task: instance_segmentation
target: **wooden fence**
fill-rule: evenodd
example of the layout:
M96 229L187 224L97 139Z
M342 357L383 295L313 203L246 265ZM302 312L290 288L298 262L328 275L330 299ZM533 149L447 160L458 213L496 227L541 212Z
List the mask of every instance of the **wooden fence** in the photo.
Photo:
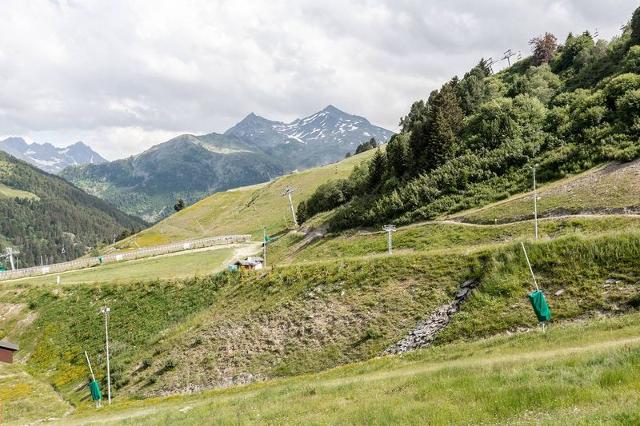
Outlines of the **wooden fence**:
M103 256L95 257L81 258L71 261L42 266L38 266L10 271L0 272L0 281L64 272L72 270L81 269L103 264L132 260L176 252L209 247L217 245L233 244L238 243L245 243L251 240L251 235L227 235L194 240L190 240L169 244L144 248L126 252L108 254Z

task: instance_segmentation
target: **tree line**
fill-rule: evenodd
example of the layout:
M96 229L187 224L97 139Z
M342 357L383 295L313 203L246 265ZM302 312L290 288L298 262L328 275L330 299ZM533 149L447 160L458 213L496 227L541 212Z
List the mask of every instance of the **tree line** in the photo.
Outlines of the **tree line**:
M454 77L424 99L413 103L407 115L400 119L401 132L390 139L385 148L379 147L369 162L355 168L350 178L323 183L309 198L297 207L301 222L320 212L336 209L328 222L332 230L391 222L401 224L427 219L502 199L529 188L532 165L537 165L541 182L584 170L604 161L627 161L640 156L640 7L621 35L608 42L595 39L588 31L578 35L569 34L562 45L553 34L547 33L531 40L532 55L494 75L490 63L483 59L461 78Z

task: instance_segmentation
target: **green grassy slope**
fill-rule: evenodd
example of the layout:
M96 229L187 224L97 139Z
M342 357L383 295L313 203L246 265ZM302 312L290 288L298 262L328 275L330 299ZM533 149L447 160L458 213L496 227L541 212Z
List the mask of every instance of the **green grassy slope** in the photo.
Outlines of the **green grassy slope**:
M551 183L540 188L538 194L539 198L538 205L540 217L571 214L616 213L629 212L640 213L640 159L632 162L620 164L615 163L603 166L576 176ZM533 218L533 194L531 193L520 194L505 200L477 209L460 213L452 216L453 219L475 223L493 223L497 220L500 223Z
M565 399L554 399L561 380L545 388L538 364L525 368L507 363L499 376L481 368L487 360L478 360L479 367L450 370L442 360L447 349L463 347L462 341L513 331L535 329L537 323L525 297L532 286L518 241L533 237L532 221L495 225L481 225L450 222L423 223L401 228L394 236L395 256L385 256L385 234L361 231L327 236L296 251L304 235L300 233L285 233L268 248L273 270L254 273L222 274L168 281L169 277L188 277L210 271L211 264L227 257L228 251L205 252L151 259L63 274L63 286L55 287L46 278L9 283L0 290L0 315L4 306L19 306L18 313L0 326L0 338L7 336L22 345L20 356L31 376L51 384L82 413L91 408L83 384L88 376L82 352L87 348L95 357L99 378L104 381L100 305L112 306L112 371L118 405L134 397L196 391L315 372L375 357L443 304L451 300L461 282L472 277L481 283L437 340L439 359L427 358L422 363L443 362L434 368L453 373L444 378L438 375L425 377L424 382L393 383L379 391L392 421L442 420L450 416L461 421L528 421L528 408L556 400L554 415L563 416L568 403L581 403L587 413L604 416L609 413L597 411L592 398L612 389L598 381L587 394L572 393ZM635 312L639 306L637 260L640 256L640 217L619 215L544 219L540 221L541 240L529 246L531 261L553 311L552 329L566 321ZM217 194L184 211L194 210L162 242L193 237L192 219L207 217L229 233L238 226L251 233L251 197L268 212L284 201L279 192L287 183L276 181L268 185ZM523 384L504 391L496 401L511 407L500 410L481 394L474 408L452 415L451 402L438 389L459 387L454 396L485 387L499 392L507 376ZM277 422L297 418L320 422L334 422L332 415L306 415L314 403L305 397L289 411L278 405L284 390L277 385L263 397L276 406L258 405L263 414ZM368 403L351 410L335 411L336 395L314 390L327 398L322 406L363 424L371 420L365 410L383 415ZM417 396L447 402L432 415L409 403L405 412L390 409L400 400ZM572 364L589 367L592 377L609 374L610 365L590 356L569 358ZM633 179L613 187L606 180L599 183L613 188L608 194L632 194L619 205L633 206ZM158 230L180 218L182 212L137 237L137 243L165 238ZM218 400L211 402L196 397L166 402L200 401L198 406L220 409L222 418L235 410ZM521 404L510 395L533 383L539 398ZM187 421L172 411L152 410L148 421ZM312 178L302 173L281 178L290 185L315 184ZM607 354L626 369L634 365L635 358L611 350ZM376 374L390 374L397 366L392 361L374 368ZM616 401L610 407L628 416L629 401ZM568 371L564 358L553 361L557 371ZM506 342L491 354L508 352L511 344ZM583 191L572 190L567 197L582 197ZM481 350L472 342L464 354ZM428 394L425 383L440 383ZM125 406L146 407L145 403L125 402ZM348 368L343 370L345 377L356 373ZM195 419L205 411L194 408ZM304 377L286 383L304 383ZM576 180L563 181L564 189ZM243 389L228 391L241 396ZM238 200L247 203L241 211ZM352 398L362 398L361 389ZM583 375L571 382L582 383ZM263 389L258 384L247 389Z
M2 290L0 302L27 305L23 317L33 311L36 318L31 326L22 331L2 330L23 346L22 354L33 353L28 361L29 368L37 376L44 377L75 402L84 394L74 391L87 376L82 355L84 349L100 350L102 337L98 307L108 303L112 309L112 327L114 383L125 392L147 393L163 390L177 390L189 383L212 386L237 381L249 372L261 376L283 375L310 370L315 370L375 355L406 328L411 327L417 317L449 299L466 272L458 259L440 259L439 268L423 266L420 259L385 259L373 265L366 263L277 270L264 277L256 274L224 274L174 283L162 281L113 285L69 285L57 288L24 285Z
M528 221L495 225L479 225L440 221L401 227L393 234L393 246L395 253L399 254L418 251L456 251L461 253L511 242L515 240L532 238L534 234L534 222ZM310 262L338 258L383 255L387 252L387 237L384 231L351 231L338 234L330 234L307 243L303 243L304 233L291 233L282 237L269 246L268 255L271 263L289 263ZM610 233L622 233L633 230L640 230L640 216L595 216L591 217L573 217L540 219L539 224L539 235L541 240L548 240L564 236L592 236Z
M292 226L292 219L287 199L280 194L288 185L295 190L293 195L294 205L314 191L319 185L327 181L348 176L356 165L369 158L373 151L369 151L333 164L283 176L268 183L217 193L194 204L136 235L119 243L117 247L139 246L144 247L188 239L214 235L233 234L251 234L255 237L261 237L263 226L266 226L270 234L275 234Z
M60 276L62 284L121 283L136 281L145 281L162 279L167 280L191 277L199 275L207 275L219 271L225 267L225 261L229 261L233 256L235 249L222 247L209 250L190 252L180 252L173 254L123 262L106 264L84 269L57 274L53 274L7 281L3 281L4 286L16 284L31 285L44 285L56 283L56 276Z
M1 183L0 184L0 198L11 199L19 198L24 199L33 199L37 200L38 198L36 195L30 192L15 189Z
M386 357L314 374L229 389L175 397L123 402L102 410L84 409L65 419L65 424L79 424L90 421L140 425L155 424L190 425L210 422L213 415L217 424L417 424L519 424L528 425L567 424L637 424L640 420L640 343L637 336L640 332L640 316L634 315L550 328L547 333L529 333L432 348L400 357Z
M29 327L7 326L1 331L23 346L22 356L32 353L27 363L30 373L55 385L69 399L79 404L87 392L80 386L87 376L82 350L100 351L102 337L98 307L108 303L112 308L112 327L114 383L119 395L148 395L197 390L322 370L346 363L369 359L404 336L415 324L452 298L459 284L471 276L481 280L478 288L438 339L439 344L537 326L526 296L532 285L518 243L465 252L435 252L357 260L317 262L309 265L294 265L263 273L223 274L174 282L155 281L143 283L51 286L13 285L0 292L0 302L26 305L21 315L35 318ZM555 322L597 315L630 312L639 307L637 261L640 255L640 232L625 235L585 237L563 237L530 245L531 261L547 294Z
M72 407L59 396L50 385L41 382L27 373L22 365L0 363L0 421L4 424L25 424L48 418L59 418L71 411Z

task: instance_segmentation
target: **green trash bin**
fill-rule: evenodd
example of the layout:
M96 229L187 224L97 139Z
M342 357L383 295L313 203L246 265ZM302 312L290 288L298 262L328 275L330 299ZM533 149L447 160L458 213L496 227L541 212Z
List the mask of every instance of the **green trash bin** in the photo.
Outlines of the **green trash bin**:
M540 323L541 322L546 322L550 321L551 317L551 313L547 302L543 293L539 290L535 290L528 295L530 301L534 311Z

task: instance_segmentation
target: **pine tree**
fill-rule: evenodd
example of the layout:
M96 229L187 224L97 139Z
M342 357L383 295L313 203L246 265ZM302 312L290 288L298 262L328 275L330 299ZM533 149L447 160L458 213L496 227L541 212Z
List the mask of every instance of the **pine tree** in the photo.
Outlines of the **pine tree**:
M376 189L377 187L382 181L386 171L387 163L386 155L378 148L374 154L369 164L369 174L368 172L369 180L368 185L370 189Z
M181 198L179 198L174 206L174 210L177 212L178 212L185 208L185 203L183 199Z
M427 121L416 134L411 136L411 147L414 155L418 156L417 169L414 174L432 170L454 156L460 147L459 135L462 129L464 114L456 93L456 81L451 81L443 86L441 90L430 97L429 103L430 107Z
M631 31L630 44L635 45L640 44L640 7L634 11L630 24Z

